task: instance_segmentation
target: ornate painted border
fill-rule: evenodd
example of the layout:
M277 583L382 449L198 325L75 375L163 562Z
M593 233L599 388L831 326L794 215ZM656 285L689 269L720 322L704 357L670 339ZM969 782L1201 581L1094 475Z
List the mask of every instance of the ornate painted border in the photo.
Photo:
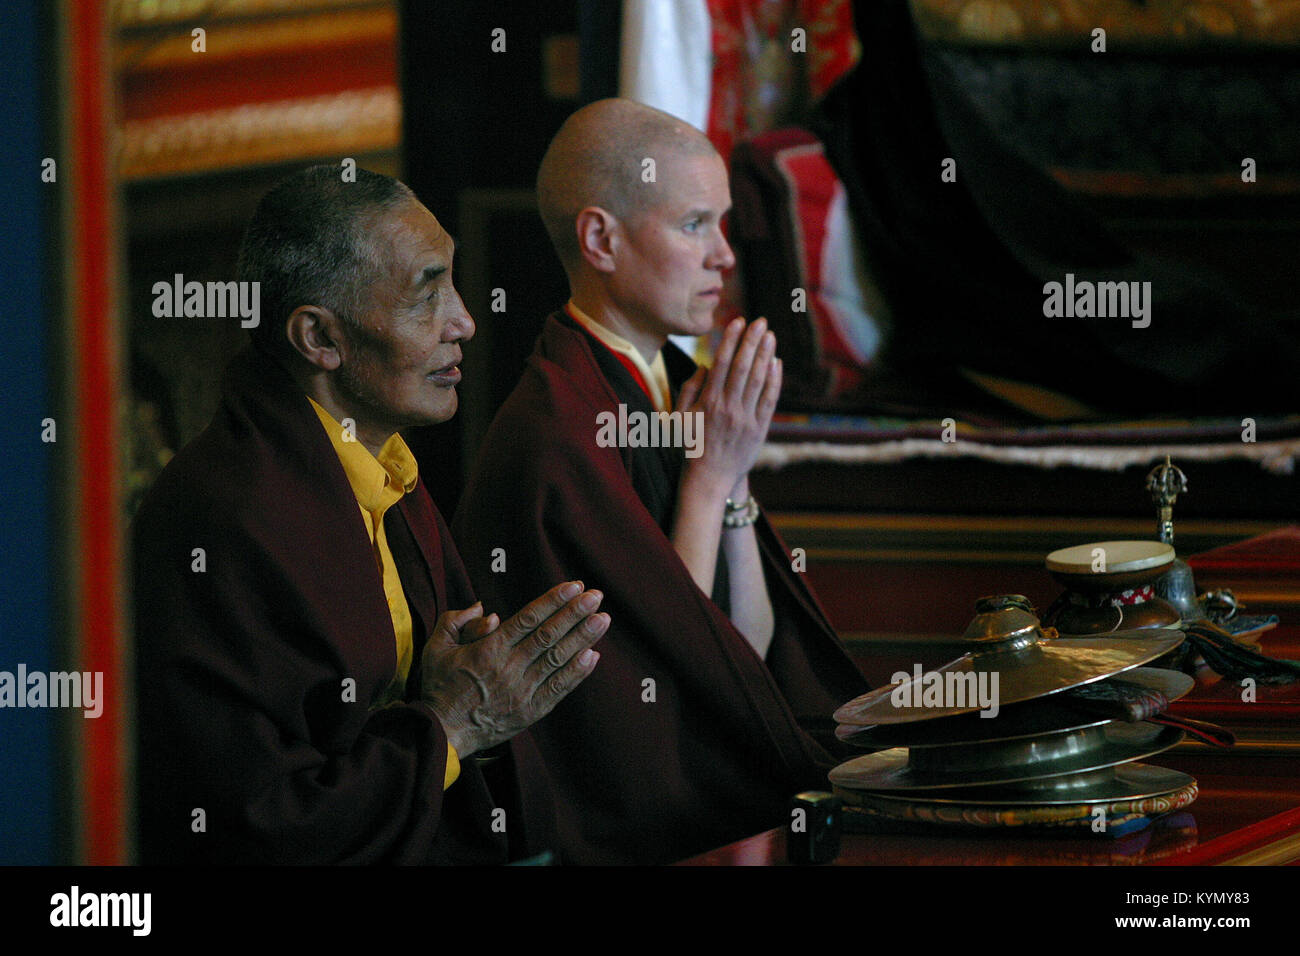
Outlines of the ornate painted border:
M120 171L126 181L169 175L198 173L247 165L276 163L305 158L396 149L400 141L401 103L397 88L384 87L311 97L128 122L123 131Z
M116 0L113 6L113 23L119 28L136 28L178 24L198 20L215 21L376 6L376 0Z
M959 45L1010 45L1040 48L1068 46L1088 50L1094 28L1105 29L1108 42L1174 51L1212 44L1233 47L1300 45L1300 0L1149 0L1141 6L1128 0L911 0L914 17L922 33L931 41Z

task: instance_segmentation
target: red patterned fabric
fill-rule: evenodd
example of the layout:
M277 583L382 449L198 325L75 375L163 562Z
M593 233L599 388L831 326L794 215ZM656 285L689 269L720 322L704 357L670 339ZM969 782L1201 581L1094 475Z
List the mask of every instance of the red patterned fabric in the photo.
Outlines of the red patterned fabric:
M1142 604L1155 598L1154 588L1150 584L1141 587L1096 595L1090 595L1077 592L1066 592L1065 597L1072 605L1096 608L1128 606Z
M791 128L766 133L738 146L732 168L733 213L731 219L734 245L743 262L757 264L745 268L745 298L754 314L765 314L777 336L779 352L786 364L785 398L807 405L830 408L862 389L871 357L849 339L856 322L872 320L851 313L829 299L827 294L826 255L831 207L842 186L816 137L804 130ZM791 289L804 288L807 296L803 311L795 311Z
M713 27L713 77L708 134L724 160L729 160L734 145L791 119L790 111L822 97L857 61L860 49L853 25L851 0L707 0ZM803 28L803 52L794 51L792 30Z
M826 158L820 142L813 139L808 143L781 150L773 157L776 166L790 184L789 214L795 227L800 268L811 301L809 311L811 320L815 323L822 367L831 376L828 388L832 396L850 393L861 387L863 380L862 360L845 338L832 317L833 309L825 299L823 269L829 211L836 192L843 188Z

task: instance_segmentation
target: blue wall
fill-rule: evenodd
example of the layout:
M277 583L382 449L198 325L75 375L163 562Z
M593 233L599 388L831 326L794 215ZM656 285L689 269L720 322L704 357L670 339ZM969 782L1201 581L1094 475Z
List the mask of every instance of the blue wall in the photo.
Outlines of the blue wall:
M31 670L64 669L55 662L51 557L55 492L51 485L54 446L41 443L41 420L56 415L48 375L57 339L48 295L57 280L57 261L52 250L54 190L64 189L65 168L59 156L58 183L41 183L41 158L52 153L57 127L42 114L42 70L48 67L47 21L43 23L39 0L7 0L0 36L0 60L4 73L0 88L0 183L3 189L4 224L0 234L0 444L0 670L13 672L21 661ZM56 862L56 760L55 711L0 708L0 864L40 864ZM59 423L59 440L67 434Z

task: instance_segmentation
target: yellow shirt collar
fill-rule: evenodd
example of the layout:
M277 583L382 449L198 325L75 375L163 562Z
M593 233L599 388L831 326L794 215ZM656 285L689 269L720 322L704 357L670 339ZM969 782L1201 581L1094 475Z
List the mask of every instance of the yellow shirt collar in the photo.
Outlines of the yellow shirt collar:
M399 434L392 435L381 449L377 458L351 433L347 432L331 414L309 397L312 406L324 427L339 458L360 506L371 513L382 513L406 493L414 490L418 477L418 467L415 458Z
M637 369L651 391L651 401L656 411L672 411L672 394L667 375L666 367L661 348L651 363L647 364L642 354L629 341L598 323L578 307L571 299L567 304L568 312L595 337L613 351L629 359Z

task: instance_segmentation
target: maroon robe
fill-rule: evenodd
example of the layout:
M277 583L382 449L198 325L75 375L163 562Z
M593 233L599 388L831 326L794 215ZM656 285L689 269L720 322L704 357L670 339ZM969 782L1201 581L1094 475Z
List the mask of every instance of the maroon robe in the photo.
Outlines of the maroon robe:
M675 860L788 821L790 796L804 788L827 788L832 711L867 688L765 517L756 528L776 624L766 662L758 656L717 602L698 588L667 537L685 453L679 449L597 447L597 415L626 403L629 411L652 411L649 399L613 355L564 314L550 316L520 381L487 433L473 477L453 521L477 591L493 609L506 614L523 605L543 582L571 578L603 591L611 626L596 648L602 656L592 675L532 729L554 791L563 860L584 863L651 863ZM665 356L674 393L695 367L685 355L669 344ZM722 575L714 594L727 594Z
M277 362L252 347L235 358L226 372L221 406L209 427L168 465L141 508L134 526L140 838L143 862L352 863L494 862L532 852L547 842L545 804L522 811L513 779L514 762L537 759L525 733L510 744L510 754L484 771L473 758L463 761L460 778L444 793L447 735L431 708L415 699L371 710L396 673L396 641L381 578L357 501L332 444L307 399ZM385 514L386 533L411 611L415 652L407 690L418 688L420 651L440 612L474 604L472 590L449 533L422 483ZM506 809L504 835L492 827L496 808Z

